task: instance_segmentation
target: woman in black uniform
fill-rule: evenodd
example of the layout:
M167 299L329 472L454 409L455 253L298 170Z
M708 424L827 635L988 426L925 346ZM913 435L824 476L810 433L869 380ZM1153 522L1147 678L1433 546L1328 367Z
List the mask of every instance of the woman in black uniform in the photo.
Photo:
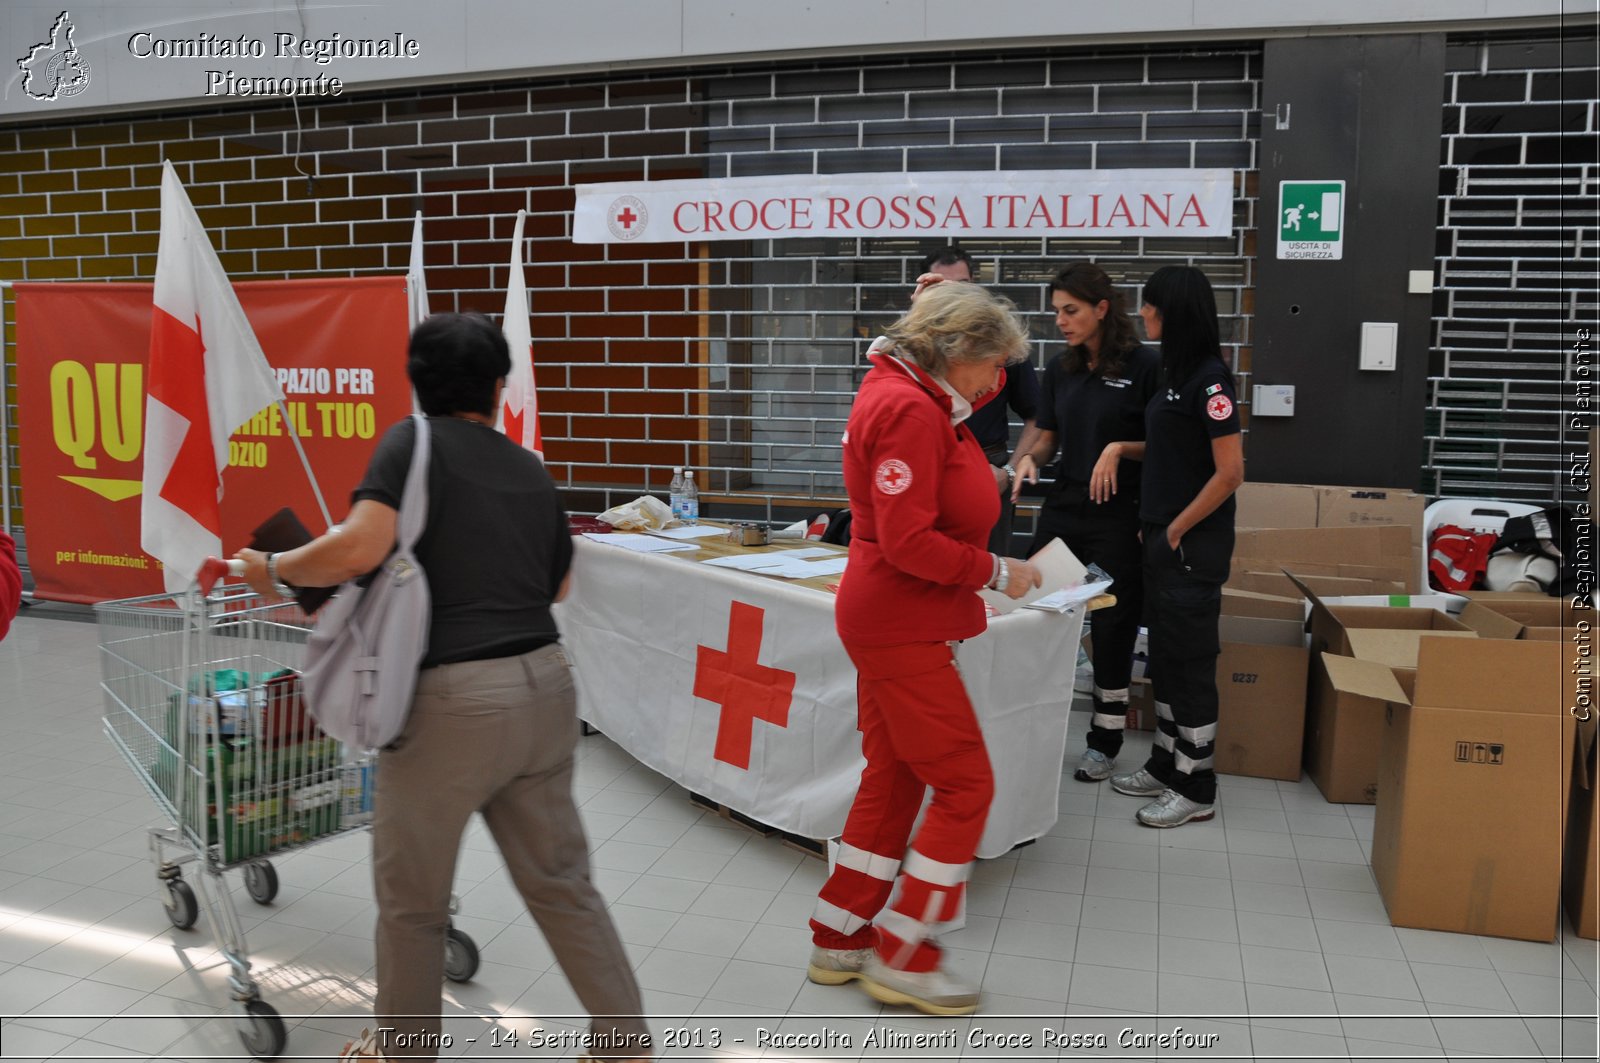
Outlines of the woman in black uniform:
M1120 793L1157 798L1136 812L1137 821L1151 827L1172 827L1213 817L1216 789L1214 766L1218 697L1215 683L1221 587L1228 575L1234 541L1234 492L1243 481L1242 437L1232 375L1222 359L1215 297L1206 276L1191 266L1167 266L1156 271L1144 287L1142 313L1148 338L1160 341L1163 390L1148 404L1140 513L1145 558L1145 612L1158 727L1151 755L1140 771L1112 776L1110 785Z
M1060 462L1040 513L1029 556L1058 536L1083 563L1095 563L1113 578L1117 605L1090 613L1094 653L1093 713L1086 746L1073 777L1081 781L1099 781L1110 775L1122 743L1128 705L1133 653L1142 607L1142 563L1139 539L1140 462L1144 455L1145 408L1159 387L1159 354L1139 343L1120 293L1101 267L1082 261L1065 267L1051 282L1051 300L1058 328L1069 346L1046 366L1037 417L1038 442L1018 460L1014 499L1024 480L1037 483L1039 470L1060 450Z

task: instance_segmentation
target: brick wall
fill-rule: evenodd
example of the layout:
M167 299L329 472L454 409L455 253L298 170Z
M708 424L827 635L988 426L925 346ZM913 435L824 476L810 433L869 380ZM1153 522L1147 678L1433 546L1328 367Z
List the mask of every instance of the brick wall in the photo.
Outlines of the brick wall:
M0 130L0 280L151 279L154 267L161 159L172 159L233 280L403 272L414 210L425 216L427 278L434 309L501 312L514 212L529 210L527 267L547 456L573 510L593 512L647 490L663 492L674 463L700 468L705 510L767 518L807 508L812 498L838 494L838 438L864 346L903 303L925 243L885 240L823 240L596 246L568 241L574 183L773 173L1216 166L1237 170L1235 236L1221 240L1085 240L967 241L992 282L1034 317L1037 365L1059 345L1046 311L1048 275L1071 257L1096 258L1135 295L1142 278L1163 262L1193 261L1217 283L1236 367L1247 372L1254 241L1260 59L1256 46L1014 53L1001 62L945 55L497 84L462 90L399 91L294 107L286 103ZM25 503L12 480L13 523ZM7 450L16 467L14 418Z

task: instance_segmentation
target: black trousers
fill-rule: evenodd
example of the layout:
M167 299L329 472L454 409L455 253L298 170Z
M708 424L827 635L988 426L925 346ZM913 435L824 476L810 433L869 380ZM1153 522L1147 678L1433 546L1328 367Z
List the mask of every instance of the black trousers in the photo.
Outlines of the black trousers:
M1138 499L1120 494L1100 505L1088 499L1084 484L1064 484L1051 494L1041 509L1030 555L1057 537L1085 564L1095 563L1115 581L1109 592L1117 598L1117 605L1088 614L1093 643L1094 705L1087 742L1088 747L1114 759L1122 747L1132 672L1132 659L1143 607L1143 565L1139 540Z
M1000 505L1000 515L991 531L987 548L990 553L1005 557L1013 556L1012 537L1016 504L1011 500L1011 485L999 489ZM1005 441L984 447L986 457L991 466L1003 468L1009 459L1009 444Z
M1214 673L1220 648L1218 633L1222 584L1227 580L1234 539L1232 524L1204 522L1185 535L1176 552L1167 545L1166 525L1144 524L1145 616L1149 631L1150 670L1157 713L1157 733L1145 770L1188 799L1209 804L1216 796L1214 759L1219 703Z

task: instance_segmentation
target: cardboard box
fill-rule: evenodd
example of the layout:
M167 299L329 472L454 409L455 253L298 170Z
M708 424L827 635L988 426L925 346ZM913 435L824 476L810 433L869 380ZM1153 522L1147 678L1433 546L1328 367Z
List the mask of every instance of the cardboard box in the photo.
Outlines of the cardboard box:
M1593 727L1584 730L1583 739L1577 745L1571 797L1569 805L1563 877L1563 899L1568 918L1575 934L1588 939L1600 939L1600 779L1595 778L1597 767Z
M1317 526L1318 500L1315 486L1299 484L1262 483L1246 481L1235 492L1236 507L1235 526L1239 529L1280 528L1311 528Z
M1307 604L1297 589L1289 596L1268 594L1229 587L1222 589L1222 611L1224 615L1298 621L1303 624L1307 614Z
M1375 580L1370 579L1306 574L1303 580L1321 596L1332 597L1379 594L1384 596L1406 592L1406 581L1397 579ZM1285 598L1299 593L1277 568L1270 571L1257 571L1240 568L1237 560L1225 588ZM1249 561L1253 565L1268 569L1273 563L1267 561ZM1290 562L1294 566L1303 566L1304 562Z
M1221 645L1216 674L1219 710L1214 769L1220 773L1294 781L1299 778L1304 727L1308 657L1302 620L1223 615L1218 619Z
M1235 573L1278 573L1282 568L1320 577L1377 581L1384 586L1351 585L1332 592L1351 594L1419 591L1420 563L1412 550L1415 530L1407 526L1372 526L1241 530L1236 533L1233 567ZM1269 588L1246 587L1268 593L1289 593ZM1229 586L1243 586L1230 579Z
M1152 685L1148 679L1135 678L1130 685L1130 698L1126 726L1128 730L1153 731L1157 728Z
M1572 772L1575 726L1566 710L1560 646L1521 641L1424 638L1421 645L1412 704L1391 704L1384 713L1371 865L1393 925L1543 941L1556 937L1566 797Z
M1415 528L1420 538L1426 499L1406 489L1246 482L1236 492L1236 527L1243 529L1333 527L1381 525L1397 525Z
M1313 667L1313 689L1307 708L1304 766L1326 800L1336 803L1376 803L1380 751L1387 705L1408 700L1390 667L1377 663L1322 652Z
M1317 527L1354 527L1380 525L1405 527L1414 530L1416 543L1420 544L1426 501L1423 496L1404 489L1322 486L1316 488L1318 503Z

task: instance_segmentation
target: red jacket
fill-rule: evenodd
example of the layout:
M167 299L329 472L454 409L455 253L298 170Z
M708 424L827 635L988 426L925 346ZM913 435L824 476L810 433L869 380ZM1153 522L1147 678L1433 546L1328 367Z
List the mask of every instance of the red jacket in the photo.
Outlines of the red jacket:
M994 475L983 451L967 428L950 424L952 398L928 375L891 356L872 354L872 365L854 401L844 438L843 471L852 514L850 557L836 601L836 627L843 642L867 645L953 640L976 636L987 627L984 605L974 592L991 581L994 560L985 547L1000 508Z
M0 639L4 638L20 606L22 579L15 555L15 544L9 535L0 531Z

